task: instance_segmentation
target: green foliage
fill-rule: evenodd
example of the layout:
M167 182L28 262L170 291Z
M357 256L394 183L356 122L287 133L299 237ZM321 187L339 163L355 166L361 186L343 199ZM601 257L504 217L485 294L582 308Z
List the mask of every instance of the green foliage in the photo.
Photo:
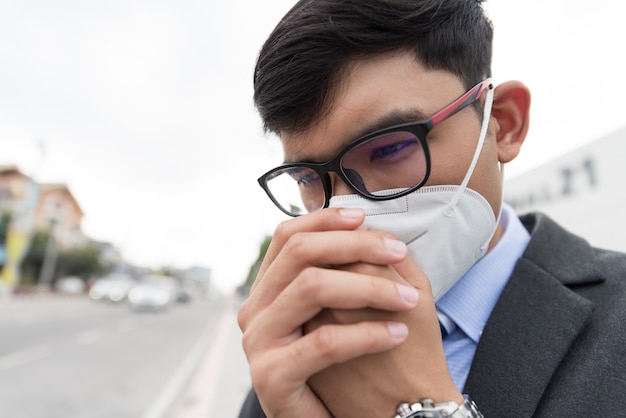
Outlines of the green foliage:
M101 263L99 249L95 246L88 243L84 245L70 248L59 252L56 256L54 279L67 276L76 276L84 279L104 273L108 270L109 266ZM50 234L46 231L37 231L33 236L29 250L22 264L22 285L36 284L42 267Z
M3 212L0 216L0 244L4 244L7 234L9 225L11 222L12 217L10 213Z
M31 240L30 249L27 257L32 256L38 258L42 260L45 253L46 248L49 237L49 233L46 231L38 231L34 233L34 234Z
M5 264L6 256L6 240L11 219L11 214L5 212L0 215L0 271L2 270L2 266Z
M37 231L32 236L29 249L21 265L21 275L20 286L29 287L37 284L38 276L42 265L49 234L44 231Z
M254 263L250 267L248 275L242 287L249 289L254 281L259 271L264 258L271 242L271 236L266 236L264 240L261 244L258 256Z
M105 266L101 263L98 249L90 245L85 245L80 247L76 247L60 253L57 263L57 277L69 276L88 277L101 274L105 271Z

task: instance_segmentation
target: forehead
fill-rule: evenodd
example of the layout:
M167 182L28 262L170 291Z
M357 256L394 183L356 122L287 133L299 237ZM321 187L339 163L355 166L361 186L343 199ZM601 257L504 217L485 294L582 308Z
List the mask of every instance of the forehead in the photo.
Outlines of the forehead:
M348 144L359 137L375 130L400 123L416 121L431 115L464 92L463 84L459 78L448 72L437 70L429 70L419 63L412 53L395 53L369 57L354 62L340 80L332 98L329 113L303 132L281 133L285 162L306 161L316 161L320 162L329 160Z

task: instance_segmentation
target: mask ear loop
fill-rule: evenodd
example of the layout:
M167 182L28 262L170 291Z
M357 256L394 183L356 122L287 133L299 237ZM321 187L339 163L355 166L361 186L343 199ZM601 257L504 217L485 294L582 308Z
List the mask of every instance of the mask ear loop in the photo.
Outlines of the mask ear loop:
M466 174L456 194L446 208L444 212L445 216L451 216L453 211L457 204L461 196L465 192L468 183L477 164L478 159L481 153L484 142L486 138L491 113L494 91L493 85L490 84L487 93L484 110L483 118L481 126L481 130L476 149L473 158Z
M500 171L501 193L500 202L500 206L496 221L497 226L500 222L504 200L504 172L505 164L501 162L499 162Z

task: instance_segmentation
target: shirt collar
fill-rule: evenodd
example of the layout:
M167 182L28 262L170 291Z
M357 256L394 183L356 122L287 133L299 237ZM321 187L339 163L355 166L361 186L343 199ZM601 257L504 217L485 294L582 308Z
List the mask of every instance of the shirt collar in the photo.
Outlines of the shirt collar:
M523 226L512 208L504 202L499 223L504 227L504 232L498 243L463 276L437 303L437 309L452 320L462 331L477 344L485 325L498 299L512 272L517 261L522 255L530 239L529 233Z

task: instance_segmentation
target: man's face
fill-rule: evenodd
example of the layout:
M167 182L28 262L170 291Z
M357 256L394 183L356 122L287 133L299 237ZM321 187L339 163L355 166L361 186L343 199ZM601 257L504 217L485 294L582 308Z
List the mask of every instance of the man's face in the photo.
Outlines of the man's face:
M448 72L427 70L409 53L396 53L376 56L355 62L339 84L329 114L304 132L281 134L286 161L305 161L324 162L334 157L348 144L371 131L406 122L414 122L430 116L463 94L466 90L460 79ZM479 137L481 120L474 108L470 106L436 126L429 134L428 139L432 165L429 179L426 185L457 185L461 183L469 167ZM500 208L501 180L497 163L496 145L492 135L488 134L478 164L468 185L487 199L497 215ZM351 194L355 193L332 172L333 195Z

